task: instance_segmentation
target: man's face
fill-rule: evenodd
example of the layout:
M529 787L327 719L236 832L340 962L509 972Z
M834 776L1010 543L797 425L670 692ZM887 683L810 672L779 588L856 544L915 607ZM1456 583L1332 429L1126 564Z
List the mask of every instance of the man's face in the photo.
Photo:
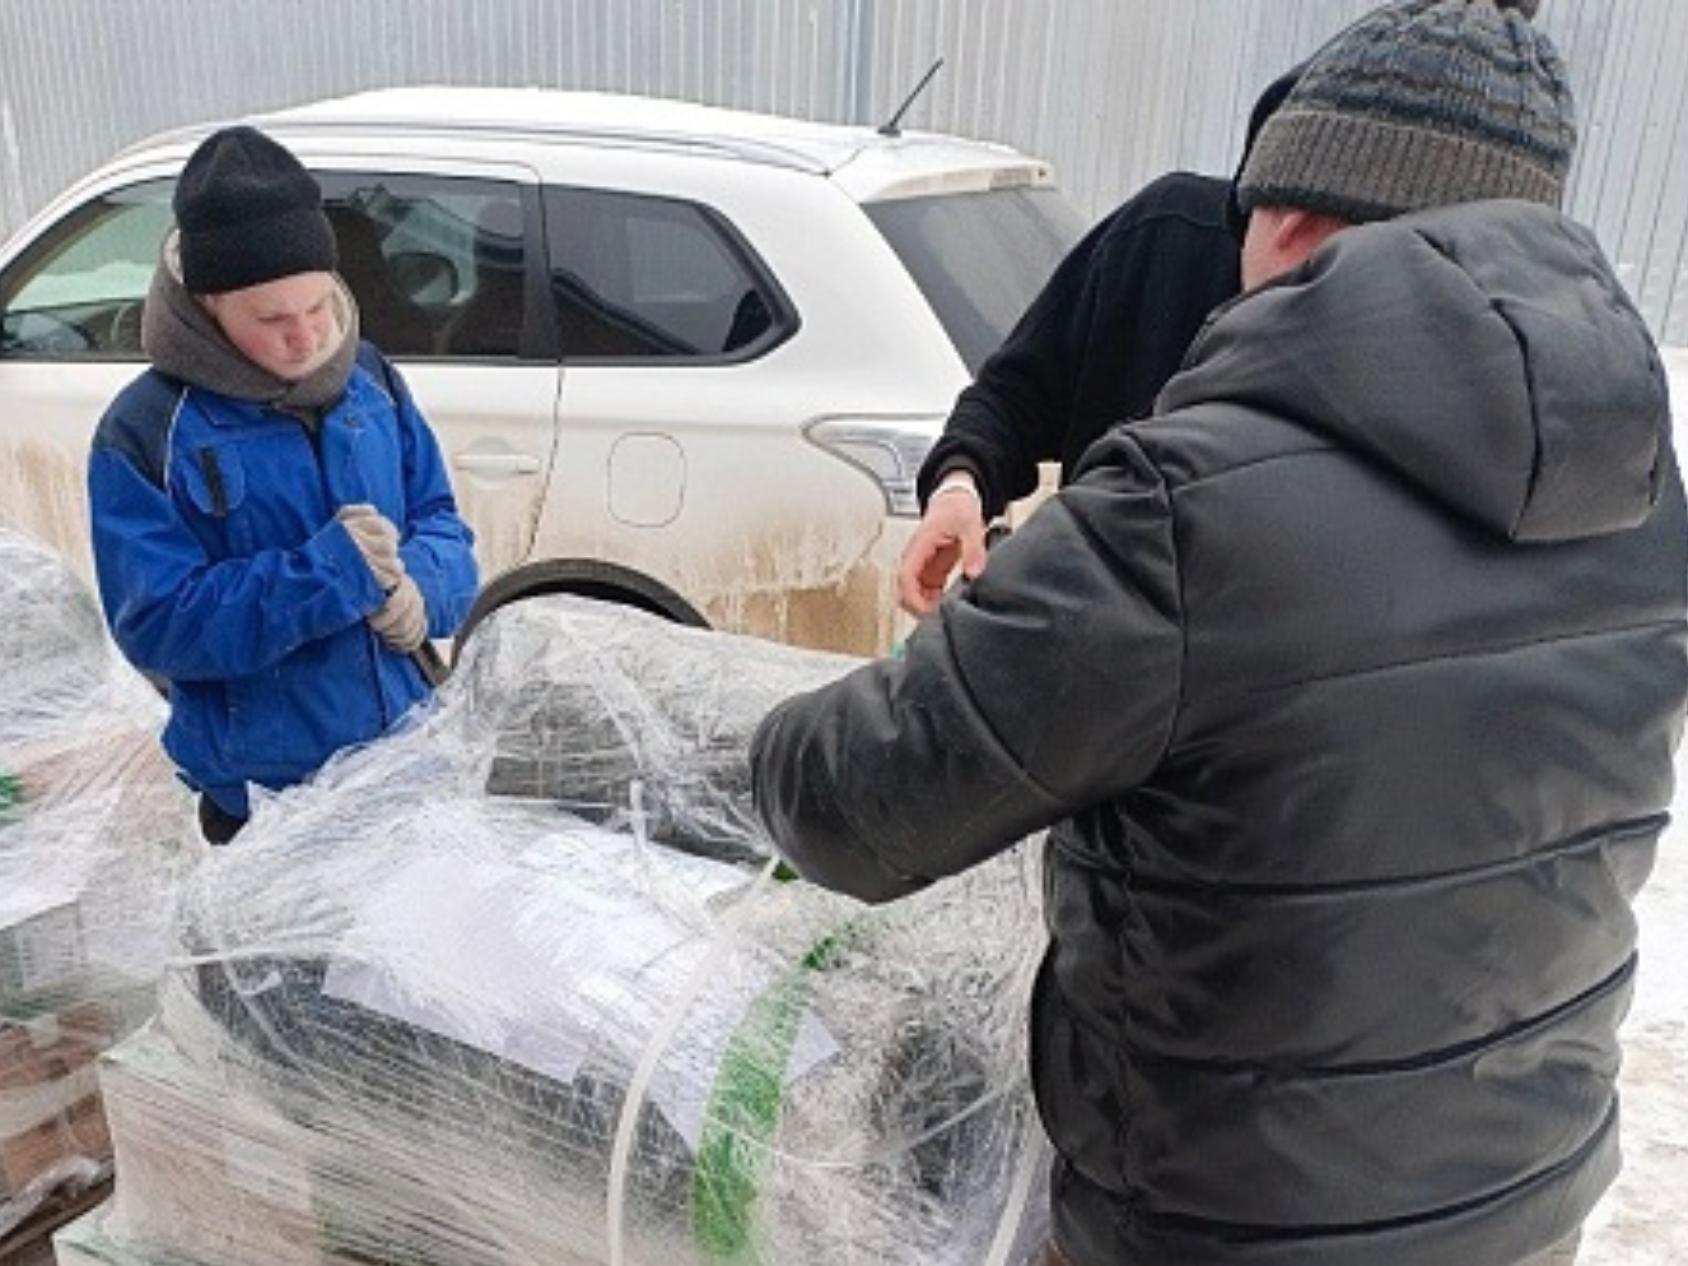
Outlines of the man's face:
M297 274L261 284L204 298L205 305L230 341L248 359L281 379L292 381L303 379L327 361L338 346L340 327L334 297L338 286L332 274L325 271Z

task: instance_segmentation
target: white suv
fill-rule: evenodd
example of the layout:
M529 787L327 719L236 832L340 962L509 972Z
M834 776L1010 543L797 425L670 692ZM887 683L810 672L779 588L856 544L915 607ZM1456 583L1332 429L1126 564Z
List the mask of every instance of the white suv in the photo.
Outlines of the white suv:
M915 513L912 478L957 394L1083 229L1043 164L999 146L925 134L896 135L648 99L536 90L409 88L321 102L252 120L290 147L320 177L366 335L398 362L441 440L487 583L474 618L515 597L565 590L626 601L677 619L809 645L871 654L893 639L895 564ZM168 134L127 151L56 200L0 250L0 513L87 566L84 466L89 436L106 403L140 369L139 311L169 217L174 175L208 127Z

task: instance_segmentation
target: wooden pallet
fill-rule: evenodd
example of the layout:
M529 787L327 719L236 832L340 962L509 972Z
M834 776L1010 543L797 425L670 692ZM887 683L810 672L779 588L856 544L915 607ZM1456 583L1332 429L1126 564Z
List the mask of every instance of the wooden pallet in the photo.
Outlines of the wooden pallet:
M62 1191L51 1197L27 1220L8 1235L0 1238L0 1266L24 1266L37 1260L51 1260L49 1244L51 1235L60 1228L97 1206L109 1197L114 1186L109 1177L87 1188ZM41 1257L44 1251L50 1256Z

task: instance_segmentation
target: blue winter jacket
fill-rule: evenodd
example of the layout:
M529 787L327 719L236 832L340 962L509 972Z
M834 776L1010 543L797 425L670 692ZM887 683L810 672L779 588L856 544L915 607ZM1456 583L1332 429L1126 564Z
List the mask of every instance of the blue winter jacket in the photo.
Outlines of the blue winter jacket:
M429 690L411 657L390 650L365 622L385 596L335 512L346 504L370 502L401 530L401 559L426 601L429 637L449 637L466 617L478 586L471 531L459 517L436 441L397 373L365 342L344 392L313 432L292 415L186 384L149 369L115 399L97 429L90 459L89 486L96 571L106 616L119 646L135 666L168 680L172 709L163 744L189 782L232 815L248 814L246 782L279 789L307 778L340 748L379 736Z

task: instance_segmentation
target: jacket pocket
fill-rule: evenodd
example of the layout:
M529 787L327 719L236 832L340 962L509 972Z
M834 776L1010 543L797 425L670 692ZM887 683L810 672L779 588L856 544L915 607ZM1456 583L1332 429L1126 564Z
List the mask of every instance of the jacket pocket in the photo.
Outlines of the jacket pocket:
M173 470L187 502L194 529L213 558L251 556L262 544L261 532L254 519L255 499L250 496L246 465L238 444L198 444L177 454Z
M214 519L225 520L244 503L246 495L245 473L238 448L232 444L197 446L177 458L177 471L189 502L201 513Z
M231 781L227 744L230 717L229 692L227 682L172 682L170 704L171 710L163 741L166 750L176 764L199 786Z

